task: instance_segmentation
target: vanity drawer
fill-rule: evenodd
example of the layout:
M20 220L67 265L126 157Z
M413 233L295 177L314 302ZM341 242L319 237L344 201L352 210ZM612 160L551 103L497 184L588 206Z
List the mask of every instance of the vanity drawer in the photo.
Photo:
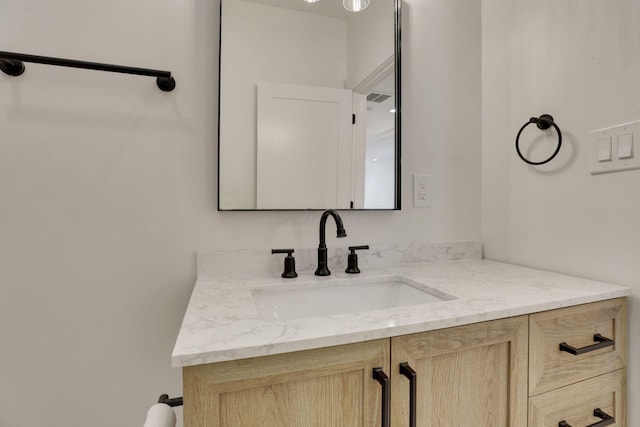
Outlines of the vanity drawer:
M538 313L530 315L529 375L529 395L533 396L590 378L626 367L626 299L620 298L605 301ZM560 343L565 343L567 350L571 351L570 347L576 348L578 355L560 349ZM598 339L610 339L615 342L599 342Z
M529 400L529 422L528 427L554 427L564 425L572 427L582 427L596 425L607 425L621 427L626 426L626 416L625 387L626 369L616 371L534 397ZM594 416L594 412L597 408L604 413L601 417ZM614 418L616 422L605 421L606 415ZM563 420L567 424L560 424Z

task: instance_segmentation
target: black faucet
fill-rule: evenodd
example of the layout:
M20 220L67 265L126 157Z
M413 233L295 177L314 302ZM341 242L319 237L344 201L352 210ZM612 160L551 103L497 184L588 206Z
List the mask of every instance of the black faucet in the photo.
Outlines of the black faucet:
M327 217L332 216L336 222L337 230L337 237L342 238L347 236L346 232L343 226L342 220L339 214L334 210L330 209L323 212L320 220L319 233L318 262L318 266L315 272L315 275L322 276L327 276L331 274L327 264L327 258L326 235L325 230Z

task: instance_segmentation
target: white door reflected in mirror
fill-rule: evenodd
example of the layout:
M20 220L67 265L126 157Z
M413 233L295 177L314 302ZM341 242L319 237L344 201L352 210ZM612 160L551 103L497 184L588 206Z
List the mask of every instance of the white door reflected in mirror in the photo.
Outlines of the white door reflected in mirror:
M257 209L275 209L285 206L294 209L323 209L326 205L349 210L352 198L352 131L351 127L352 95L350 90L298 85L270 83L258 83L257 135Z

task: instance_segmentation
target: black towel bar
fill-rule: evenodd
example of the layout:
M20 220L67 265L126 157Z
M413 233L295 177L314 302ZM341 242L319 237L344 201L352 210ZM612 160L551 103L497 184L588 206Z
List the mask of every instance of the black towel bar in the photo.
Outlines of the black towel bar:
M175 88L176 84L171 72L158 70L115 65L74 60L33 55L0 51L0 70L9 75L14 76L18 76L24 73L25 69L24 62L37 63L41 64L94 70L137 75L156 77L156 82L159 88L164 91L171 91Z

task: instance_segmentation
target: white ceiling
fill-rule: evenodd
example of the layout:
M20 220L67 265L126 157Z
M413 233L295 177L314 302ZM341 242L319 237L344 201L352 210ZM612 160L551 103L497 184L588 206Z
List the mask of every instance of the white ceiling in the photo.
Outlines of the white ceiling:
M349 15L355 13L345 10L342 4L342 0L321 0L315 3L308 3L303 0L246 0L257 3L294 10L326 16L342 19L348 19Z

